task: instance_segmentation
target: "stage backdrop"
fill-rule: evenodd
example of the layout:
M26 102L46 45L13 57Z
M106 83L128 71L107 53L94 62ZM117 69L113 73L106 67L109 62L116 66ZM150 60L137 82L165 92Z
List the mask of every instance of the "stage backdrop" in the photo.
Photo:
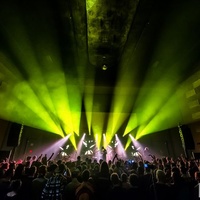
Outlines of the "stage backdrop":
M162 131L148 135L145 137L140 139L141 143L151 149L153 153L157 154L159 156L164 156L168 155L173 157L177 157L182 153L184 153L181 142L180 136L178 131L178 127L176 127L171 129ZM24 126L24 127L20 143L15 149L15 153L14 158L15 159L23 158L30 154L32 155L36 154L38 155L39 150L44 148L45 145L54 141L60 140L60 136L55 134L29 127ZM9 133L11 123L4 120L0 120L0 151L7 154L8 152L14 148L7 144ZM194 142L194 147L195 147L192 151L195 153L200 153L200 123L196 123L187 125L190 129L190 133L193 138Z

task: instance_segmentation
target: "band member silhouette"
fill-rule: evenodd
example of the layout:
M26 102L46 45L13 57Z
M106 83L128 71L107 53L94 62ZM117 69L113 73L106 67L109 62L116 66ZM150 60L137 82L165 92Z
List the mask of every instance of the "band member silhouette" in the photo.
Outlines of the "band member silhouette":
M107 151L102 145L102 151L101 149L102 154L102 158L105 162L106 161L106 157Z

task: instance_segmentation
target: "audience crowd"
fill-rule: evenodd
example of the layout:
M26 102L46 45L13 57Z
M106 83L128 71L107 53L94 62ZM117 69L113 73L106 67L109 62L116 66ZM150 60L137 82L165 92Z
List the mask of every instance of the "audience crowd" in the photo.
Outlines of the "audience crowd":
M198 160L192 159L186 159L183 155L175 159L169 157L157 158L152 155L152 161L146 161L141 158L138 160L126 160L118 159L117 154L113 159L107 162L101 158L98 162L96 159L84 158L78 156L76 161L67 161L63 159L55 160L51 159L52 157L48 159L46 155L40 155L39 157L35 156L28 156L24 161L20 162L2 160L0 164L0 199L3 200L86 200L123 200L127 199L140 200L194 200L199 199L200 164Z

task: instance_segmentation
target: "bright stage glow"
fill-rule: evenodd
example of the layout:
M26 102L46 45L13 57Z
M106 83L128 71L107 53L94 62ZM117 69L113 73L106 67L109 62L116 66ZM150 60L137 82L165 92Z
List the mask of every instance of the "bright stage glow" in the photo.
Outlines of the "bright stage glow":
M54 159L58 156L59 152L64 150L63 147L67 142L69 139L71 135L72 134L68 134L66 137L62 138L61 139L57 141L47 145L48 146L42 146L41 148L33 149L35 150L31 153L34 155L38 155L38 156L42 154L44 156L46 154L48 159L50 157L53 152L54 154L52 158L53 159Z
M75 157L80 156L81 151L82 149L82 145L87 145L85 144L84 143L84 142L86 134L84 133L82 137L81 138L81 139L78 144L76 155L77 156Z
M115 142L115 147L114 147L117 154L118 154L118 158L120 158L124 160L128 159L127 158L127 155L123 145L119 138L117 134L115 134L116 144Z

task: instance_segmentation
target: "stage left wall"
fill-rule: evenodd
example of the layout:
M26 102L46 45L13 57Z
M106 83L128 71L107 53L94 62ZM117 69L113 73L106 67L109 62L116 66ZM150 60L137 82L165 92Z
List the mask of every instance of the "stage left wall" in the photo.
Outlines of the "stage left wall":
M12 149L12 147L8 147L7 145L7 141L8 133L10 125L10 122L5 120L0 119L0 159L2 159L9 156L10 152Z

